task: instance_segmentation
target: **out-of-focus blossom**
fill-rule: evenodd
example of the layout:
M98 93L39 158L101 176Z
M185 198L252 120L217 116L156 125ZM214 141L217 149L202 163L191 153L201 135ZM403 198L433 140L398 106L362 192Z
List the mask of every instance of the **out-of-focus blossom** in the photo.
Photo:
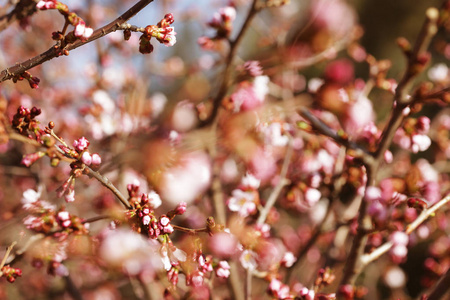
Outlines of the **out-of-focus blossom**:
M237 189L232 191L232 196L227 200L228 208L232 211L238 212L241 217L246 217L256 212L257 211L256 202L258 198L254 191L244 191Z
M230 233L226 232L220 232L215 234L208 239L208 245L211 250L214 254L220 258L228 258L234 255L238 250L238 241L236 237Z
M249 173L247 173L242 179L241 184L243 189L247 189L256 190L259 188L260 184L261 181L251 174Z
M246 81L241 83L236 91L230 96L230 100L233 112L246 111L251 110L261 106L264 101L266 96L268 92L268 88L269 78L266 76L258 76L254 78L252 83Z
M287 268L291 267L295 262L297 259L292 252L288 251L284 254L284 255L281 261L281 264Z
M239 259L243 268L251 271L254 270L256 270L257 266L257 262L256 261L257 255L254 251L250 250L244 250L241 255Z
M230 267L227 261L220 261L217 268L216 269L216 275L220 278L228 278L230 274Z
M131 275L136 275L145 270L159 270L162 266L158 249L157 243L150 240L146 240L139 234L129 230L123 229L117 229L119 230L110 231L105 234L101 242L99 250L99 256L107 265L121 269Z
M356 22L355 14L352 8L345 1L339 0L334 1L322 0L312 1L311 13L314 17L314 23L320 26L326 28L330 32L337 36L334 38L339 39L348 34L352 31L352 29Z
M433 66L433 67L429 69L427 74L428 74L429 79L435 82L444 82L449 80L450 73L449 69L447 65L443 63L440 63Z
M266 142L266 144L275 146L282 147L286 146L289 142L289 136L285 134L290 128L288 124L286 123L275 122L268 124L264 124L261 126L261 130L264 135L264 138Z
M194 199L206 190L210 183L211 175L211 167L209 157L203 152L193 152L185 155L180 164L166 171L163 175L161 190L161 194L164 199L175 205L181 202L191 203Z
M409 236L405 233L400 231L396 231L390 235L389 239L392 243L393 245L389 252L393 261L396 263L401 263L406 257L408 251L406 247L409 241Z
M268 293L272 296L277 298L278 299L288 299L290 296L290 290L288 285L283 284L280 280L276 279L272 279L268 287Z

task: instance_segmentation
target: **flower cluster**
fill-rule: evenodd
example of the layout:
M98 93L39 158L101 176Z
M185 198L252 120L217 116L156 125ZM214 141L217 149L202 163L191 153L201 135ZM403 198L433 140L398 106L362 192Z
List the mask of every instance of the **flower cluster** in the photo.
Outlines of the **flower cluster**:
M18 268L13 268L8 265L4 265L0 270L0 277L5 277L7 281L11 283L15 282L16 278L22 276L22 270Z
M412 118L407 119L402 127L397 130L394 140L398 145L404 149L410 149L414 153L427 150L431 144L431 140L427 134L430 128L430 120L427 116L423 116L416 119Z
M236 9L232 6L228 6L220 8L218 12L214 13L213 18L206 24L211 28L215 29L216 33L214 37L210 38L205 36L200 37L197 42L204 49L209 50L213 50L215 47L215 42L221 40L225 39L229 37L232 31L233 27L233 22L236 17Z
M76 216L72 215L64 208L56 209L56 207L48 202L40 199L40 191L37 192L30 189L24 192L22 200L23 208L30 213L23 221L23 222L27 228L37 233L43 233L48 235L52 235L60 241L66 240L70 234L88 234L88 224L83 222L84 220Z
M161 205L161 200L159 195L153 191L147 194L143 193L139 194L139 183L137 182L128 185L127 188L129 195L129 202L133 208L127 213L128 217L133 224L134 230L147 236L153 239L157 239L160 235L171 234L174 230L171 224L171 220L177 215L182 215L186 210L186 203L184 202L178 204L175 209L168 212L167 215L161 215L158 219L155 215L155 209Z
M63 41L66 43L71 43L78 39L83 40L83 41L89 38L93 33L93 28L87 27L85 21L81 18L75 13L70 11L67 5L55 0L41 0L36 4L36 8L41 9L39 10L57 9L60 14L63 15L67 23L74 26L74 30L65 36L64 37L65 32L53 32L52 36L54 40Z
M150 42L151 38L155 38L162 44L168 47L173 46L176 42L176 33L174 27L170 26L174 21L174 16L170 13L165 15L163 19L156 25L150 25L146 26L140 39L139 50L142 54L147 54L153 52L153 47Z

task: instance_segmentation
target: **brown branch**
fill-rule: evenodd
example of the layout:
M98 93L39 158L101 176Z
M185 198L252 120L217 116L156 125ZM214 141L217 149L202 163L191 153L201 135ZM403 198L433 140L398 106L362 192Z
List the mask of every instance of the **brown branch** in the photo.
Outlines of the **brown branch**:
M66 46L65 49L69 51L77 48L100 38L119 29L121 25L127 21L154 0L141 0L119 17L110 23L94 31L91 37L90 37L84 41L78 40ZM60 56L62 49L52 46L51 48L33 58L27 60L9 68L7 68L0 73L0 83L23 73L28 70L47 61Z
M352 156L360 158L364 161L370 164L372 163L373 159L372 155L364 149L357 144L353 142L348 139L343 137L338 134L331 128L316 117L306 108L302 107L299 111L300 115L304 118L309 121L313 128L321 134L331 138L337 143L349 149L352 149L354 152Z
M4 30L17 20L22 20L22 19L32 15L37 11L36 6L36 2L33 0L20 0L12 11L7 14L0 17L0 32Z
M124 196L112 183L108 178L93 170L89 167L87 166L85 167L88 172L88 176L91 176L98 180L100 183L111 191L127 209L131 209L132 207L128 201Z

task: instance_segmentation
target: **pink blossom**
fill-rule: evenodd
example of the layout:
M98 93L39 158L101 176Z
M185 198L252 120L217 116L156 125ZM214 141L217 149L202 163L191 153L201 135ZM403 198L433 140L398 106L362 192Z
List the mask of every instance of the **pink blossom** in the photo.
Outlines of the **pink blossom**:
M77 37L81 37L84 33L86 26L85 22L83 21L79 21L77 25L75 27L74 31L74 35Z
M404 245L394 245L390 250L389 254L394 262L395 263L399 263L403 262L407 255L407 253L408 251L406 246Z
M278 298L279 299L285 299L290 297L290 291L289 286L286 285L277 279L272 279L270 283L268 288L268 292L273 296Z
M194 287L198 287L203 285L203 281L204 273L203 273L199 271L196 271L192 274L190 282Z
M431 81L438 82L444 82L449 79L450 73L449 69L447 65L443 63L440 63L433 66L433 67L428 70L428 76Z
M236 237L230 233L224 232L218 232L208 239L208 245L211 250L214 254L220 258L228 258L234 255L238 250L237 245L238 247L238 241Z
M36 191L32 189L28 189L23 193L21 202L25 205L26 204L31 204L37 202L40 198L42 192L42 188L41 187L37 190L39 191Z
M99 166L100 165L102 161L100 155L98 153L94 153L94 155L93 153L91 157L92 159L92 165L97 166Z
M256 270L257 266L257 262L256 261L257 255L254 251L250 250L244 250L241 255L239 259L243 268L245 269L252 270Z
M390 241L395 245L402 245L406 246L408 244L409 238L407 234L401 231L396 231L390 235Z
M314 290L310 290L305 287L304 287L300 290L299 295L303 297L303 299L308 300L313 300L315 298L315 294Z
M430 124L431 122L429 118L425 116L422 116L417 119L416 129L419 134L427 134L430 128Z
M288 251L284 254L284 255L281 261L281 264L286 267L288 268L290 267L294 264L297 259L292 252Z
M85 39L89 38L93 33L93 29L89 27L86 27L86 26L85 22L81 20L78 23L75 27L74 31L74 35L77 37Z
M143 215L142 221L143 225L149 225L151 220L151 217L149 215L145 215L144 217Z
M179 203L175 209L175 214L178 215L183 215L186 211L187 206L186 202L182 202L180 203Z
M321 193L319 190L312 188L307 188L304 195L306 201L310 207L314 206L320 199L321 197Z
M231 211L238 212L241 217L246 217L251 214L255 213L257 209L255 201L256 200L254 191L247 192L237 189L232 191L232 196L228 200L228 207Z
M230 267L227 261L220 261L216 270L216 275L220 278L228 278L230 274Z
M163 174L161 190L161 196L174 205L183 202L190 203L208 188L211 178L211 167L209 157L205 152L194 152L187 154L181 158L181 163L168 170Z
M219 9L219 13L223 20L226 21L234 21L236 17L236 10L235 8L231 6L226 6L228 7L223 7Z
M40 151L39 152L28 154L23 156L21 163L27 167L29 167L35 162L39 159L46 155L45 154L45 153Z
M251 84L247 82L242 83L236 92L231 95L230 99L233 105L233 111L237 112L241 111L245 111L252 110L262 105L268 92L268 88L269 78L266 76L257 76Z
M84 152L82 155L81 160L84 164L88 166L91 165L92 161L92 158L90 154L88 153L90 152Z
M75 193L74 189L70 189L64 194L64 198L66 202L71 202L75 201Z
M392 163L393 159L393 155L391 151L387 150L386 150L384 154L384 161L387 163Z
M74 140L73 145L77 151L81 152L87 149L90 144L90 142L84 137L81 138L77 140Z
M420 151L424 151L426 150L430 147L431 143L431 139L426 135L420 134L416 134L411 137L412 143L411 148L412 152L416 153Z
M260 184L260 180L256 178L256 177L249 173L246 173L246 174L242 179L241 183L243 188L246 189L251 189L256 190L259 188Z
M48 1L41 0L43 1L39 1L36 5L37 8L41 10L54 9L56 8L56 0L46 0Z
M148 198L148 202L151 206L154 209L158 208L162 203L160 196L154 191L150 191L147 196Z

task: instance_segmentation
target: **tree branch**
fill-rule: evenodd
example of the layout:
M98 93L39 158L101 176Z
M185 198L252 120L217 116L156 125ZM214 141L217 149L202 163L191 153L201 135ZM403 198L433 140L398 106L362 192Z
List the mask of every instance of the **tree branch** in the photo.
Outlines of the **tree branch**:
M87 39L83 41L79 40L67 45L64 49L69 51L77 48L100 38L119 29L121 25L127 21L154 0L141 0L119 17L110 23L94 31L94 33ZM17 64L0 72L0 83L21 74L26 71L45 62L57 57L61 55L61 50L55 45L43 53L40 54L23 62Z

